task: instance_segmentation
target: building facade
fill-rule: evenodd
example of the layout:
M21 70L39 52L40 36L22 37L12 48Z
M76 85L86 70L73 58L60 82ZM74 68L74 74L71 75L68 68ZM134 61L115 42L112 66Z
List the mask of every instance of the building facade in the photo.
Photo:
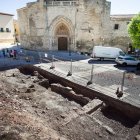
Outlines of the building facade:
M20 40L22 45L27 48L34 49L56 50L69 51L69 50L73 51L90 52L95 45L115 46L122 47L125 51L130 43L131 43L127 32L127 25L132 17L131 15L125 19L125 15L121 17L115 16L110 16L111 3L105 0L71 0L67 1L55 0L37 0L39 1L27 3L26 7L17 10L18 12L18 20L20 28ZM120 27L113 27L118 26Z
M0 43L14 43L14 32L13 19L13 15L11 14L4 13L0 13Z
M15 20L13 21L14 27L14 31L15 43L19 43L20 41L20 34L19 25L17 20Z

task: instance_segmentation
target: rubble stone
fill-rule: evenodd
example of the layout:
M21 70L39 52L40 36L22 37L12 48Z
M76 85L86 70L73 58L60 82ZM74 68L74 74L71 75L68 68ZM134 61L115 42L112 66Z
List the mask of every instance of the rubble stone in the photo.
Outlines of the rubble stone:
M137 135L135 138L135 140L140 140L140 135Z
M40 85L46 88L48 88L50 86L49 81L48 79L45 79L41 81L40 80L39 85Z

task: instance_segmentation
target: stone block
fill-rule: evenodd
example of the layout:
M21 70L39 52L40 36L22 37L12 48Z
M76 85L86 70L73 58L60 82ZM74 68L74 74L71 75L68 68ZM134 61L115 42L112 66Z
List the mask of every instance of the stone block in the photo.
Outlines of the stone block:
M48 88L50 86L49 81L48 79L43 79L43 80L39 82L39 85L44 86L42 87Z
M85 113L90 114L97 110L99 108L103 105L103 101L99 100L100 99L95 99L91 101L86 105L81 109L83 109Z
M69 99L70 100L72 100L82 105L88 104L87 103L91 100L89 98L85 97L83 97L83 95L76 94L72 89L73 88L67 87L65 87L59 84L51 84L51 87L52 91L53 91L60 94L65 97Z

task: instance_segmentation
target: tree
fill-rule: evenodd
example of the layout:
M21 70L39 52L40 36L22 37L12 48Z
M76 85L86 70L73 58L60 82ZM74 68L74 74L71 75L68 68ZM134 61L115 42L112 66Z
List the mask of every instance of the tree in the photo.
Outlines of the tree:
M133 46L136 48L140 48L140 13L138 14L134 17L133 17L131 21L128 25L128 33L132 41Z

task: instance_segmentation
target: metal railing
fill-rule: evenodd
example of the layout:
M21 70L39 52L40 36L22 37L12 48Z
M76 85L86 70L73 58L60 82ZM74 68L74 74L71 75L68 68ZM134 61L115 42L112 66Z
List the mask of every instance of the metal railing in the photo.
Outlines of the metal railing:
M90 88L94 88L98 87L98 89L104 91L109 91L113 96L113 94L119 97L123 97L132 95L138 101L137 96L139 96L140 90L139 85L140 87L140 78L138 77L133 73L127 73L126 71L111 67L103 66L95 64L91 64L79 61L75 61L71 59L72 60L67 61L63 61L60 57L60 60L57 55L57 58L53 55L50 60L48 64L53 70L55 73L55 69L57 72L56 72L58 75L58 71L64 75L69 76L76 80L78 81L76 82L82 83L83 82L85 86L89 86ZM122 95L125 94L125 96ZM47 59L49 58L44 58Z

